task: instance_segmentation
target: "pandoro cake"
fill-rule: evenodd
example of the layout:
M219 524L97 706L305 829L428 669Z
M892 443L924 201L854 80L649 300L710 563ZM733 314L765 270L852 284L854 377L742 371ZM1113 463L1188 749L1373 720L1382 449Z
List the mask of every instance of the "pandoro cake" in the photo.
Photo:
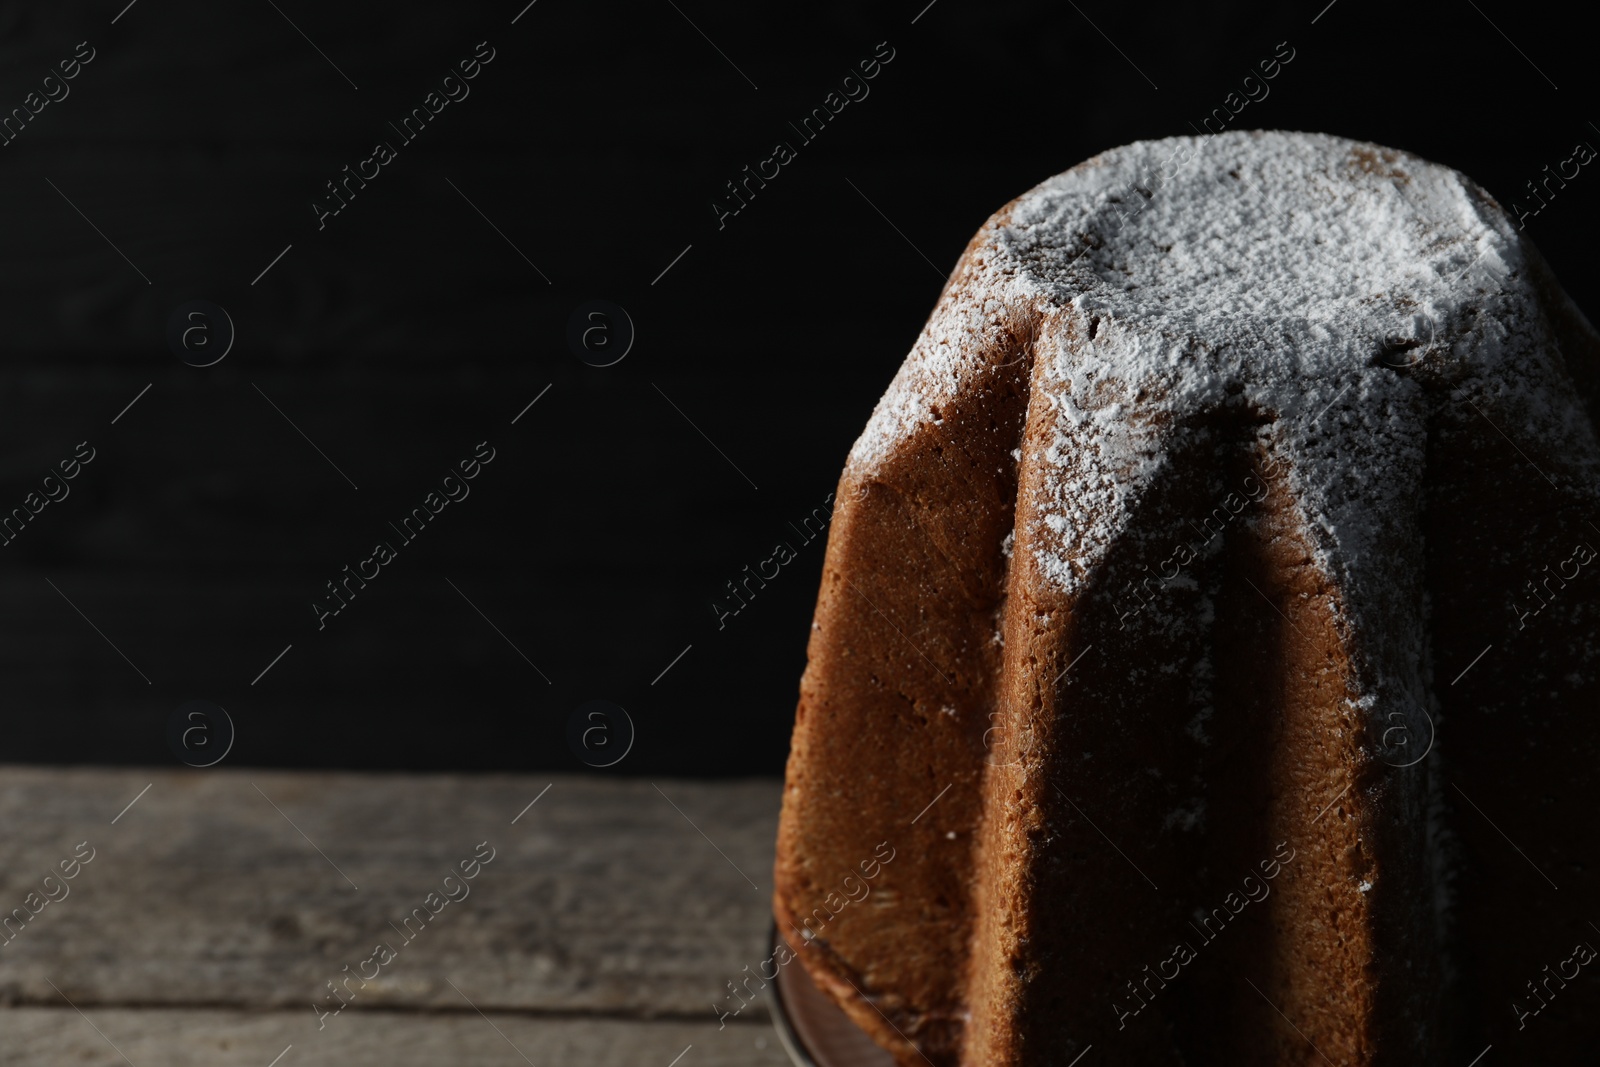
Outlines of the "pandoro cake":
M904 1067L1094 1065L1465 1064L1492 1043L1497 1063L1576 1063L1594 1055L1600 922L1598 642L1600 340L1502 206L1464 175L1400 152L1315 133L1233 132L1121 146L1042 183L992 216L967 246L919 337L854 446L839 483L787 770L776 861L775 919L811 979Z

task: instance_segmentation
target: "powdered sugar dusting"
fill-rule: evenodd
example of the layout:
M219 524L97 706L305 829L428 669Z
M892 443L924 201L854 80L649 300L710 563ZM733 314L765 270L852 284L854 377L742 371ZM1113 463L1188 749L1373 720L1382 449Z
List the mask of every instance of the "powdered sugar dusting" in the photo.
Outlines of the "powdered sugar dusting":
M935 406L954 399L963 383L978 374L986 355L1003 345L1009 295L1015 301L1022 290L1013 290L1011 277L982 263L968 263L960 273L963 286L949 286L850 453L851 464L869 472L886 460L896 443L906 438L919 425L936 423Z
M1115 541L1133 535L1131 516L1184 447L1186 427L1203 414L1233 408L1260 416L1262 446L1285 461L1292 497L1322 573L1340 590L1355 630L1371 624L1397 642L1367 685L1422 696L1414 665L1422 643L1420 613L1404 598L1419 556L1402 548L1415 542L1429 407L1447 393L1492 397L1501 427L1524 446L1552 457L1567 484L1600 483L1592 431L1560 367L1528 277L1524 250L1507 215L1470 178L1409 155L1325 135L1240 132L1126 145L1044 182L991 219L975 240L850 457L866 477L987 364L1019 313L1034 323L1031 387L1035 402L1049 405L1054 438L1020 455L1041 527L1016 540L1031 547L1039 571L1062 592L1076 593Z
M1394 547L1415 543L1429 402L1420 377L1492 389L1517 438L1565 456L1578 469L1595 450L1563 447L1562 441L1592 437L1572 389L1560 387L1516 233L1502 211L1469 178L1413 157L1322 135L1242 133L1131 145L1046 182L1021 198L995 238L1000 255L1038 302L1067 307L1078 328L1040 339L1033 383L1057 411L1055 443L1037 459L1047 473L1037 508L1051 534L1031 538L1041 571L1066 592L1076 590L1111 543L1126 534L1133 510L1179 448L1187 419L1234 404L1269 418L1266 447L1287 460L1291 492L1323 571L1343 593L1355 629L1417 615L1396 600L1410 587ZM1414 659L1421 619L1411 634L1388 631ZM1568 475L1594 482L1592 461Z

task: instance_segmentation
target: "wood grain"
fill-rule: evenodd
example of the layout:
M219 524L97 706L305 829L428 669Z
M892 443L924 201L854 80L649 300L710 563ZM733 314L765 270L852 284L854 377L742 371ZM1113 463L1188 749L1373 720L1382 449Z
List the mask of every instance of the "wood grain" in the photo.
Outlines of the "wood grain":
M9 767L0 770L0 906L17 908L51 868L86 840L97 853L70 884L70 896L46 907L0 950L0 999L9 1004L97 1006L287 1009L315 1021L311 1006L348 963L353 972L381 940L398 953L330 1029L361 1008L455 1011L466 995L481 1010L716 1020L711 1006L743 968L767 957L773 840L780 785L770 780L705 783L554 777L135 770L102 771ZM447 905L412 942L403 944L393 927L485 839L497 851L460 902ZM437 727L470 728L444 709ZM763 1008L752 1004L740 1021L759 1018ZM112 823L148 783L149 791Z
M720 1032L714 1022L554 1019L492 1013L492 1022L470 1010L428 1016L381 1012L349 1013L320 1033L297 1013L181 1010L85 1009L88 1021L63 1003L61 1008L20 1008L0 1013L0 1060L16 1067L57 1067L61 1064L102 1067L266 1067L292 1044L275 1067L355 1067L418 1067L452 1063L511 1067L580 1064L595 1067L665 1067L688 1048L678 1067L780 1066L789 1062L769 1024L733 1022Z

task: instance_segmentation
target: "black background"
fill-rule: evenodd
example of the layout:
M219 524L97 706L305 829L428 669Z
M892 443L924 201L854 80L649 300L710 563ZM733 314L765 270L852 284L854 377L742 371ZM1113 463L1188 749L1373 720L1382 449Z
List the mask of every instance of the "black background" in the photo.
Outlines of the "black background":
M816 540L720 631L710 601L832 492L845 456L975 228L1006 201L1090 155L1133 140L1187 133L1285 40L1296 56L1233 127L1318 130L1402 148L1469 173L1506 204L1594 129L1592 44L1561 6L1473 2L1126 5L981 2L739 5L698 0L603 3L512 2L373 6L119 0L0 6L0 106L7 114L85 39L97 56L0 154L0 510L10 511L85 439L98 456L0 555L0 761L171 763L165 724L184 700L215 700L238 726L230 763L344 767L583 769L565 742L569 714L592 698L625 706L639 733L629 757L604 773L748 774L781 772L823 550ZM321 632L310 603L484 439L497 459ZM496 58L322 231L310 206L345 164L352 166L483 40ZM1585 168L1527 227L1575 299L1593 318L1598 177ZM572 309L593 298L625 306L638 331L626 360L601 370L576 360L564 339ZM168 314L193 298L224 305L239 334L225 361L195 370L165 347ZM788 129L885 40L895 57L811 144ZM783 139L799 156L719 230L712 198Z

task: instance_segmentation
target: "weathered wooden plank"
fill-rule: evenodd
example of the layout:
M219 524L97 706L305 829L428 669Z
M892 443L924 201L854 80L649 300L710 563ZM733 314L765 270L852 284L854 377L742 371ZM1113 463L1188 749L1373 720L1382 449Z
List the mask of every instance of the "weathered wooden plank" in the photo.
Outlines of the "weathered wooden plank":
M0 770L0 906L21 907L51 869L87 840L94 852L58 903L47 904L0 949L0 1000L48 1006L65 994L81 1007L99 1004L294 1008L311 1020L313 1001L334 1007L327 983L364 969L381 941L396 955L365 987L347 986L367 1008L454 1009L462 1003L447 976L482 1010L706 1015L741 969L766 958L772 849L780 785L767 779L720 783L556 777L285 773L272 771L103 771L10 767ZM459 902L446 904L406 943L395 928L463 860L484 840L494 852ZM435 729L472 729L450 709L442 709Z
M589 1067L665 1067L688 1048L678 1067L779 1067L788 1061L769 1023L731 1023L720 1032L715 1022L546 1018L491 1013L492 1024L457 998L462 1012L419 1014L348 1011L319 1032L310 1013L213 1010L85 1008L89 1022L69 1007L0 1009L0 1062L21 1067L160 1065L167 1067L265 1067L288 1048L275 1067L354 1067L435 1067L440 1064L506 1065L585 1065Z

